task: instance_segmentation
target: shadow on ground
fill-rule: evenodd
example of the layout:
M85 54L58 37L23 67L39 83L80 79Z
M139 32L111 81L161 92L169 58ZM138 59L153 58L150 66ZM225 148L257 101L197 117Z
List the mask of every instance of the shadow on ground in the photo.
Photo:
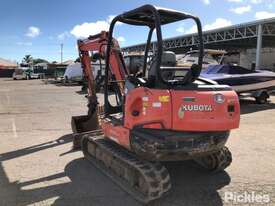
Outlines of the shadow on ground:
M258 112L266 110L275 109L275 103L270 102L266 104L258 104L254 101L256 100L248 99L242 99L241 101L240 99L241 113L242 114L247 114L251 113Z
M0 205L10 205L8 206L19 205L26 206L30 204L41 202L41 205L48 205L45 201L51 198L57 198L51 205L59 206L92 205L112 206L129 205L141 205L123 191L91 164L83 158L79 158L72 161L66 165L64 172L33 180L24 182L9 182L1 164L0 165ZM214 206L218 206L222 205L221 197L217 191L230 183L230 177L225 171L217 174L210 174L200 170L194 166L193 162L189 161L182 163L171 163L166 166L170 173L173 186L172 190L168 195L161 199L149 204L151 206L170 206L189 205L204 206L209 205ZM27 189L34 184L51 181L55 180L58 184L42 187L31 187L32 189ZM69 178L70 182L61 181L62 178Z
M185 162L173 162L166 165L171 177L172 185L172 189L170 193L165 197L155 202L153 205L185 205L208 206L206 205L216 206L223 205L221 197L217 191L230 183L231 179L227 172L224 171L219 173L210 173L200 169L193 161L187 161Z
M25 182L9 182L8 178L4 171L2 164L0 164L0 205L15 206L15 205L26 206L31 204L40 205L68 206L105 205L119 206L122 205L140 205L132 199L127 194L122 191L107 178L103 174L82 158L71 161L65 168L64 172ZM55 180L55 185L44 186L43 183L47 182ZM71 180L64 182L63 178L68 178ZM56 198L52 202L48 202L50 198ZM43 186L38 187L34 185L39 183Z
M51 79L44 79L42 80L44 84L53 84L57 86L72 87L81 85L79 83L75 82L69 83L65 83L59 80Z
M25 148L9 152L0 154L0 162L5 161L19 157L31 154L46 149L54 147L71 142L72 142L73 139L72 134L66 134L68 135L63 135L63 136L53 141L49 141L41 144L35 145Z
M79 90L81 91L76 91L77 94L81 95L88 94L87 89L86 91L84 90Z

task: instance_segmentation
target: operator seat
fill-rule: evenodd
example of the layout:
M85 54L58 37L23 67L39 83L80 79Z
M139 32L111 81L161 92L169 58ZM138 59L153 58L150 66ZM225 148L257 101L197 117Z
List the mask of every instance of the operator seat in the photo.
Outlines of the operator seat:
M157 82L158 87L160 85L161 85L160 81L157 80L157 70L156 66L157 64L156 59L156 55L153 59L148 72L148 78L147 82L146 79L142 78L138 78L134 76L130 75L128 77L126 80L125 85L125 87L127 91L126 93L134 88L138 87L139 86L145 86L151 88L155 87ZM174 52L170 51L164 51L162 55L161 62L161 67L165 67L167 68L176 66L176 56ZM173 78L174 71L169 71L169 68L168 71L163 71L161 75L162 75L163 79L167 80L171 79L172 76Z
M170 51L163 51L161 59L161 67L175 67L176 65L176 56L174 52ZM158 82L157 79L157 57L153 58L152 62L148 71L148 80L151 86L154 87L155 83ZM161 75L162 75L163 79L169 80L168 79L172 77L174 71L163 71Z
M126 79L125 84L125 91L126 93L131 90L137 87L141 86L145 86L146 84L146 80L141 77L139 77L142 73L142 67L141 63L137 62L133 62L135 63L130 64L129 68L128 66L129 74Z

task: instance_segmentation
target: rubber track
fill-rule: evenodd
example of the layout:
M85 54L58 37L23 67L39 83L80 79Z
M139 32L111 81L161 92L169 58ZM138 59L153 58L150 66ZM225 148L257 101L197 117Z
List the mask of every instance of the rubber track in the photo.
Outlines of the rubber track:
M125 191L138 201L146 204L147 203L153 200L155 200L161 197L169 191L171 187L170 177L168 172L165 167L158 163L154 163L147 161L139 159L136 155L130 152L113 142L107 139L102 136L98 136L84 135L82 141L82 148L84 156L106 175L109 177ZM141 179L143 180L142 189L139 185L136 181ZM93 149L92 153L88 152Z
M216 152L205 157L195 159L195 160L199 165L208 170L212 172L218 172L223 170L229 166L231 164L232 160L232 155L228 148L227 147L223 147L222 149ZM206 159L207 157L207 161L205 161Z

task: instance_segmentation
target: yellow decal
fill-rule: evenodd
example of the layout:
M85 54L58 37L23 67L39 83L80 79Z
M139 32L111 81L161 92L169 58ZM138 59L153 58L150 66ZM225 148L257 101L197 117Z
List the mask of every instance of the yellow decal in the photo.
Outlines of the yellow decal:
M143 102L143 107L148 107L149 105L149 103L147 102Z
M169 102L170 100L170 96L164 95L166 96L159 96L159 101L162 102Z
M181 119L185 118L184 117L184 113L185 113L183 108L181 106L178 111L178 117Z

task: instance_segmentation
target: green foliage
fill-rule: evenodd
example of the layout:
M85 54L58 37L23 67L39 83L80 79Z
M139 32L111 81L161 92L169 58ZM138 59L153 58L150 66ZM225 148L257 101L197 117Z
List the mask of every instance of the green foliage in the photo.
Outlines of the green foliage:
M22 60L22 63L29 65L34 65L40 63L50 63L46 60L41 58L34 58L29 54L27 55L25 55Z
M34 61L33 60L32 56L28 54L29 55L25 55L22 61L22 63L29 64L30 64Z
M47 60L39 58L35 58L37 59L33 59L33 63L34 65L40 63L49 63Z

